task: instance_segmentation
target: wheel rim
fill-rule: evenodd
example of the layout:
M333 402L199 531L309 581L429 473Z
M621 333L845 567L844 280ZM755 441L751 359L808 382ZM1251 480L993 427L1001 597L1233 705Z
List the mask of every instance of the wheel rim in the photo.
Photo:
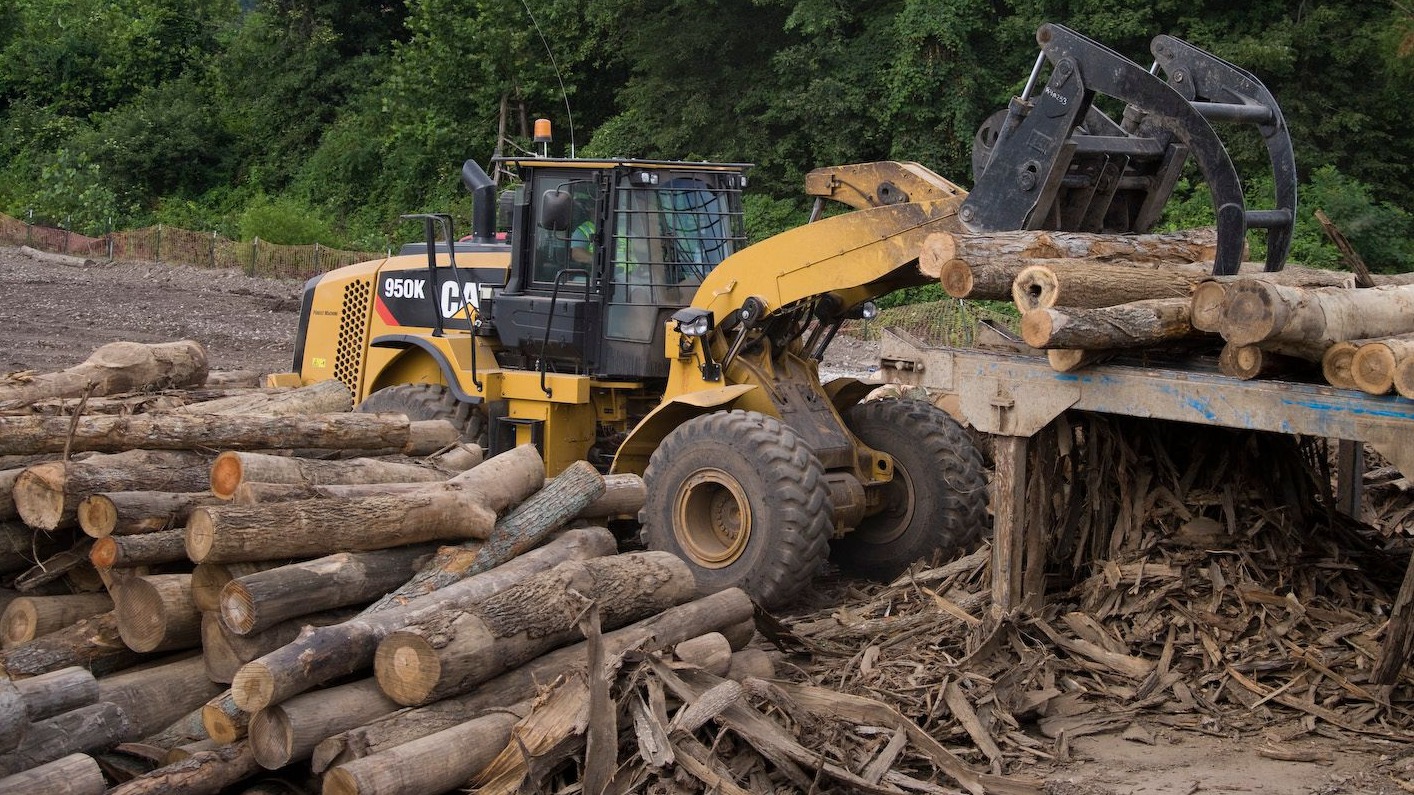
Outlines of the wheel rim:
M887 544L895 541L905 533L912 521L915 513L913 496L915 492L912 480L907 471L896 463L892 481L884 487L884 497L881 503L883 507L878 512L867 517L860 527L849 535L864 543L877 544Z
M674 533L681 547L698 565L713 569L726 567L738 559L747 546L751 532L751 508L744 491L735 478L720 469L705 468L695 472L684 481L677 491L674 514Z

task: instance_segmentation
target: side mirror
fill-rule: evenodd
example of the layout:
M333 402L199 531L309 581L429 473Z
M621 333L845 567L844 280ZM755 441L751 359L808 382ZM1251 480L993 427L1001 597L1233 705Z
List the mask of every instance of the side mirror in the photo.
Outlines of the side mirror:
M573 195L564 190L550 189L541 195L538 213L538 225L544 229L560 232L568 231L571 227L574 207Z

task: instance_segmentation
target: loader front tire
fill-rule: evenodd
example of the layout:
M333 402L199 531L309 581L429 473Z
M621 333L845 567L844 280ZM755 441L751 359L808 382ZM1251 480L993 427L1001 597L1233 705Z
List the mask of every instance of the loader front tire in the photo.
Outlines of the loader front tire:
M912 562L938 554L945 558L976 541L987 523L987 489L982 458L969 434L947 413L924 401L888 398L855 405L846 415L846 425L865 445L894 457L894 480L886 486L884 509L867 517L858 527L832 543L831 558L846 572L871 579L890 580L902 573Z
M695 574L700 595L738 586L764 607L777 607L793 602L826 560L833 515L822 464L796 433L777 419L756 412L728 411L693 418L667 435L652 456L644 477L648 497L640 514L647 548L671 552L687 562Z
M372 393L353 410L368 413L391 413L404 414L412 421L447 420L459 429L463 441L477 443L484 447L482 414L478 406L458 400L445 385L439 384L420 383L416 384L402 384L382 389Z

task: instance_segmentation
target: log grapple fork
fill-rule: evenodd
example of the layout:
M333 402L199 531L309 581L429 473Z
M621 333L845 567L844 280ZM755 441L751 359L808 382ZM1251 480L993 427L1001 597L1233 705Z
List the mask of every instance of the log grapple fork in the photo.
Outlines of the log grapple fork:
M958 214L965 227L977 232L1025 229L1123 233L1147 232L1157 223L1190 154L1208 185L1218 221L1214 274L1235 274L1242 259L1246 232L1254 227L1268 230L1266 271L1280 270L1289 248L1296 209L1296 173L1288 130L1274 98L1255 76L1182 40L1162 35L1150 42L1155 64L1151 71L1063 25L1045 24L1036 33L1041 52L1023 94L985 122L973 143L974 188ZM1275 207L1249 211L1234 164L1211 122L1255 125L1265 141L1275 185ZM1118 123L1094 104L1097 94L1112 97L1126 104ZM1036 84L1046 61L1052 66L1047 83L1037 93Z

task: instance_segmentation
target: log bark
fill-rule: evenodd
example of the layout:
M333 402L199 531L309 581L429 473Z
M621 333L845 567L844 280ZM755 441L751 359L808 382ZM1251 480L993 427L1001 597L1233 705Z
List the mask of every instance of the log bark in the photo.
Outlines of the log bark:
M345 685L307 693L262 710L252 716L249 728L249 739L258 763L264 768L274 770L295 761L307 759L319 742L334 734L359 726L400 709L399 705L382 693L376 680L369 678Z
M233 690L227 689L210 700L201 709L202 723L209 737L219 743L226 744L234 743L246 737L251 713L238 707L235 702Z
M0 779L0 792L21 794L26 793L49 795L103 795L107 788L106 780L97 762L87 754L75 753L29 770Z
M1322 350L1339 341L1400 335L1414 332L1414 285L1379 287L1362 289L1289 287L1260 281L1246 281L1230 285L1225 295L1220 332L1227 341L1239 345L1255 344L1267 341L1296 341L1323 346Z
M92 538L102 538L113 535L134 535L181 527L196 507L221 504L221 500L208 491L181 493L157 491L124 491L93 494L81 501L77 508L77 519L84 533Z
M238 486L246 482L312 485L353 483L363 484L444 481L450 476L449 472L410 461L403 463L364 458L337 460L321 460L247 452L228 451L217 457L210 470L211 492L221 499L230 499Z
M1140 301L1096 309L1044 308L1027 311L1022 318L1022 335L1025 342L1035 348L1104 349L1128 349L1168 343L1204 336L1202 332L1195 332L1189 322L1190 302L1183 297Z
M1399 395L1408 399L1414 399L1414 358L1403 360L1397 365L1394 377L1394 386Z
M15 680L2 680L6 686L13 688L23 705L24 715L32 723L84 706L96 703L100 697L100 688L97 680L90 671L74 666L27 678Z
M3 648L7 649L72 625L80 621L112 610L115 605L107 593L20 597L11 602L0 616L0 630L3 634Z
M195 655L167 663L122 673L99 680L100 700L117 704L134 724L135 738L148 736L163 730L202 705L220 692L221 687L206 677L202 656Z
M673 649L674 656L680 661L700 668L716 676L725 677L730 669L733 653L731 643L719 632L711 632L687 640L675 645Z
M248 712L255 712L335 678L360 671L372 665L378 643L390 633L424 617L473 605L536 573L565 561L608 555L616 551L616 539L602 527L569 530L555 540L481 574L450 586L434 595L376 613L363 615L337 625L312 629L299 639L242 667L233 681L234 702Z
M0 755L0 775L9 776L57 760L74 753L91 753L106 750L122 742L135 739L133 724L116 704L100 702L69 711L31 725L17 748L9 754Z
M187 560L185 544L185 530L180 527L137 535L111 536L96 539L90 551L90 560L98 569L128 568L161 564Z
M58 397L101 396L141 390L154 390L200 384L206 379L208 370L205 349L194 340L148 345L132 342L115 342L100 347L83 363L67 370L38 375L21 384L0 385L0 411L18 408L42 399Z
M439 420L414 422L401 415L385 414L344 413L310 416L278 417L222 415L218 421L209 417L166 414L123 416L87 416L76 418L33 416L0 416L0 454L21 454L69 451L117 452L136 449L157 450L189 450L204 447L232 450L250 450L288 448L369 451L394 450L414 454L426 454L458 441L459 433L451 423Z
M264 378L263 373L247 370L235 370L231 371L209 371L203 387L219 389L260 388Z
M187 414L211 414L285 416L328 414L351 411L353 404L352 395L347 387L335 378L302 387L271 392L265 391L243 395L237 395L191 404L175 409L176 413Z
M588 462L574 463L496 523L493 531L484 543L445 547L411 579L368 607L364 613L373 613L435 591L513 558L537 546L553 532L604 493L604 479ZM527 468L531 465L529 453L517 453L518 466ZM466 488L479 490L483 487L471 481L473 470L467 474ZM499 504L510 504L507 499Z
M16 480L13 496L19 516L32 528L48 531L76 524L78 504L96 493L135 490L200 491L206 487L206 472L211 459L203 454L187 451L154 451L132 450L110 455L97 455L78 462L52 462L27 468Z
M65 578L79 590L94 590L103 583L96 575L91 577L86 574L95 572L88 559L92 540L84 538L69 549L58 552L45 558L14 579L15 589L26 594L40 594L43 587ZM85 587L91 584L95 587Z
M646 499L646 488L641 477L632 473L621 473L604 476L604 493L579 512L576 517L582 519L599 519L619 517L627 517L636 518Z
M209 739L201 719L203 704L180 718L160 731L142 739L144 745L171 750L177 747L197 742L214 742ZM165 762L175 761L169 758Z
M441 614L413 623L385 638L378 646L374 671L385 694L402 705L416 706L465 692L474 686L574 639L579 635L578 618L591 603L597 606L603 627L616 628L690 600L697 583L683 560L667 552L642 552L561 564L460 612Z
M124 642L136 652L174 651L199 646L201 615L191 598L191 574L142 575L125 581L114 593L119 632Z
M227 629L216 612L203 612L202 625L202 651L207 677L213 681L229 685L240 667L295 640L306 627L336 624L353 617L357 612L352 609L326 611L297 617L247 635L239 635Z
M1090 308L1109 307L1132 302L1159 299L1189 299L1193 286L1211 275L1209 271L1172 265L1149 269L1120 264L1104 264L1085 260L1060 259L1044 261L1032 260L1015 276L1010 297L1022 312L1049 307Z
M0 671L13 678L37 675L72 666L80 666L100 677L136 664L143 659L143 655L129 648L123 641L118 631L116 611L81 621L72 626L0 652Z
M215 795L224 789L254 774L260 770L247 743L241 742L205 751L197 752L184 759L132 779L109 790L107 795Z
M452 462L460 465L455 469L449 466L440 466L444 457L433 459L443 470L460 472L444 481L331 484L243 482L234 489L231 498L233 504L250 505L306 499L326 498L343 499L366 496L408 494L434 487L447 488L468 487L481 488L476 482L482 475L473 475L469 472L481 463L480 448L466 448L477 452L471 457L454 456ZM485 485L494 488L496 480L507 480L513 483L530 483L536 467L543 471L543 463L537 454L518 452L522 450L534 450L528 445L500 455L497 466L501 468L501 475L496 475L494 468ZM516 467L513 475L507 467Z
M492 713L380 753L343 764L329 770L324 779L323 795L419 795L444 792L466 785L471 778L494 759L510 740L512 729L531 705L524 701L517 712L507 711ZM447 754L448 747L460 749L457 754Z
M15 518L18 514L14 502L12 494L15 482L23 471L23 467L0 471L0 521Z
M329 738L317 747L312 760L314 772L322 772L331 766L392 748L465 722L489 710L502 709L518 701L535 696L540 686L571 670L585 666L588 644L582 642L550 652L507 672L465 694L413 709L405 710ZM753 619L753 604L743 591L732 588L667 609L657 615L601 636L605 657L614 657L633 647L653 651L669 648L690 638Z
M1049 365L1057 372L1073 372L1094 365L1103 363L1115 357L1118 352L1109 350L1099 349L1086 350L1082 349L1051 349L1046 351Z
M220 597L220 617L226 628L238 635L256 633L288 619L314 612L363 603L382 595L404 582L435 552L435 545L424 544L360 553L340 553L313 560L270 569L233 580L226 585Z
M1414 337L1405 336L1371 341L1359 346L1354 355L1351 365L1351 374L1356 386L1367 393L1378 395L1387 394L1394 390L1396 373L1402 361L1414 358Z

